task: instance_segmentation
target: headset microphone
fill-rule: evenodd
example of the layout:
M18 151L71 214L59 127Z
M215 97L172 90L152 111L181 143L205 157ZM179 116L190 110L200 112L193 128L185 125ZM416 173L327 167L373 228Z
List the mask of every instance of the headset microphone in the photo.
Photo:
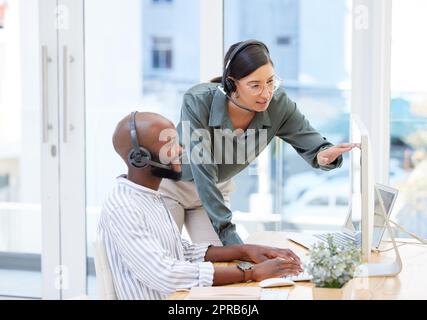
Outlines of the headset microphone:
M222 86L218 86L218 88L221 92L222 93L234 104L238 107L248 112L253 112L255 111L244 106L239 103L233 98L229 95L228 95Z

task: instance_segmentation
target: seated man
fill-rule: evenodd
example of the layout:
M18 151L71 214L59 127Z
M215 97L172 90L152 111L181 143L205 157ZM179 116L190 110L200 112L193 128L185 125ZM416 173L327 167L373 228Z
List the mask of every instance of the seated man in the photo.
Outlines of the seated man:
M163 299L178 289L200 286L222 285L250 280L259 281L268 278L297 274L302 271L299 258L290 250L251 245L244 245L221 247L215 247L208 244L191 244L182 238L174 221L168 211L158 190L162 178L179 179L181 170L179 162L181 147L175 142L177 134L174 125L168 120L159 115L151 113L134 113L119 122L113 137L113 144L116 151L127 164L128 173L117 178L117 184L104 203L99 225L99 234L105 245L116 292L119 299ZM227 267L216 267L211 262L228 261L239 260L257 263L247 270L241 266ZM161 139L167 132L170 140Z

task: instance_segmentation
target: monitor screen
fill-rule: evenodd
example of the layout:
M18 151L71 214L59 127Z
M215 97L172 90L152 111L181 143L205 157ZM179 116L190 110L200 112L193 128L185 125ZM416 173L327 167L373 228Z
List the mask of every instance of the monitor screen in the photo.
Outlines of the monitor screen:
M376 192L375 195L374 218L374 226L372 244L373 247L378 248L380 244L386 228L385 221L381 209L380 203ZM381 184L375 184L379 192L383 202L385 211L387 216L390 216L395 202L398 194L398 190L387 186L379 185Z
M388 215L389 215L396 195L396 193L384 190L385 189L379 188L379 191L381 195L386 213ZM374 219L374 226L377 227L383 227L385 223L383 216L381 213L381 209L378 197L376 195L375 198Z

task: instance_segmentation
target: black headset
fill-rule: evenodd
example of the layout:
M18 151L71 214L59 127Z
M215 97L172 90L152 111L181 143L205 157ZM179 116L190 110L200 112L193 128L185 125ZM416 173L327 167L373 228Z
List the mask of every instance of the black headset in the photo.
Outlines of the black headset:
M238 54L248 47L252 45L258 45L263 47L269 55L269 50L265 44L259 41L255 40L247 40L242 42L241 42L231 53L227 62L225 65L223 72L221 84L223 89L227 95L231 94L231 93L236 91L236 86L233 80L229 78L230 68L230 66L233 61Z
M135 119L137 111L131 112L129 123L131 140L133 148L130 151L128 155L128 163L134 167L139 168L144 168L149 165L164 169L171 170L171 165L166 165L153 161L150 151L143 147L139 145L137 134L136 125L136 119Z

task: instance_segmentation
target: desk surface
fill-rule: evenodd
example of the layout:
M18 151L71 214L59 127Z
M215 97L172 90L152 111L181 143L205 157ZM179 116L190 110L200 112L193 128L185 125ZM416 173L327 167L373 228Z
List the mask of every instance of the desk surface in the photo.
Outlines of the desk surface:
M403 268L401 273L396 277L386 277L356 278L352 280L352 299L369 300L412 299L427 299L427 246L411 245L400 246L399 250L403 263ZM279 232L260 232L249 237L246 241L246 243L272 246L291 249L300 256L304 256L307 251L302 247L288 240L285 233ZM311 283L301 282L289 288L288 300L313 300L312 289L314 285ZM387 261L394 258L394 251L391 251L379 254L373 253L373 261ZM168 297L171 300L180 300L185 299L187 292L177 292ZM258 286L257 282L230 285L228 286ZM235 263L215 263L216 266L229 266ZM386 243L387 249L391 244Z

